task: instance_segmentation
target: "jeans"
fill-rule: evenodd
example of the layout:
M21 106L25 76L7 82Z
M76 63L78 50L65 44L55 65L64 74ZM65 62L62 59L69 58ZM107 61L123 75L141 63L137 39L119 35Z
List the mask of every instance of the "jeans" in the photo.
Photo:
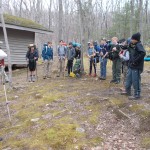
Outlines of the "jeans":
M100 71L101 69L100 73L100 77L106 78L106 71L107 59L105 57L102 62L101 60L100 67Z
M134 96L140 96L141 90L141 74L142 72L138 69L133 69L129 68L127 74L127 78L125 88L126 86L126 92L130 94L131 94L131 87L133 83L134 92Z

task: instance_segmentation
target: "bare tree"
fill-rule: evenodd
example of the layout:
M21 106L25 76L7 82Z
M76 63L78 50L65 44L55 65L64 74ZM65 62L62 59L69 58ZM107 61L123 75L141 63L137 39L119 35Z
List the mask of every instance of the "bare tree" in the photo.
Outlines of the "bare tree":
M130 37L133 33L133 23L134 9L134 0L130 0L130 6L131 10L130 23Z
M139 0L139 15L140 13L139 22L139 30L141 34L141 40L143 43L143 0Z
M59 0L59 18L58 22L59 26L59 32L58 36L59 40L61 40L63 36L63 7L62 0Z

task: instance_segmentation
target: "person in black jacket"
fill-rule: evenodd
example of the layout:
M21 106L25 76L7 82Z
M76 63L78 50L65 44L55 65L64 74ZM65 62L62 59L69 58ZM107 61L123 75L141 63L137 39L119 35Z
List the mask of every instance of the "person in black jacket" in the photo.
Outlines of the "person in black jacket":
M129 63L128 65L129 67L128 71L127 76L126 86L125 84L126 91L123 93L121 94L129 95L129 99L131 100L135 100L140 98L141 90L141 73L143 72L144 64L144 57L146 54L146 52L141 42L140 41L141 34L139 33L135 33L137 34L133 34L131 40L131 45L129 47L130 58L129 59ZM134 93L133 97L132 95L131 97L131 87L133 83Z
M36 60L37 62L39 55L38 57L38 52L35 45L34 44L30 44L28 48L28 50L26 54L26 60L27 60L30 73L29 82L33 81L34 83L35 81L35 76L36 64Z
M77 59L80 59L81 57L81 48L78 46L76 46L75 49L75 57L73 58Z

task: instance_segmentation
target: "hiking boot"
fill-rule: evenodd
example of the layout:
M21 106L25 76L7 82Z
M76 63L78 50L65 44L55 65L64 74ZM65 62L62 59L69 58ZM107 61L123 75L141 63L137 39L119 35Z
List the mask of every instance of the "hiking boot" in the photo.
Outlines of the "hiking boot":
M3 138L0 137L0 141L3 141Z
M97 78L100 80L102 80L102 77Z
M32 76L32 81L35 82L36 80L35 75Z
M46 79L46 76L43 76L43 79Z
M106 77L102 77L101 80L106 80Z
M96 77L98 75L94 74L93 77Z
M121 95L131 96L131 93L124 91L120 93L122 94Z
M137 95L135 96L129 96L128 99L131 100L137 100L141 98L142 97Z
M120 80L117 80L117 81L113 83L118 84L120 83Z
M30 82L32 81L32 77L31 75L28 79L29 83Z
M89 78L90 77L93 75L89 74Z
M47 78L51 78L50 74L48 77L47 75Z
M9 79L6 75L5 79L5 83L8 83L9 81Z
M110 81L110 83L115 83L117 81L113 79L113 80Z

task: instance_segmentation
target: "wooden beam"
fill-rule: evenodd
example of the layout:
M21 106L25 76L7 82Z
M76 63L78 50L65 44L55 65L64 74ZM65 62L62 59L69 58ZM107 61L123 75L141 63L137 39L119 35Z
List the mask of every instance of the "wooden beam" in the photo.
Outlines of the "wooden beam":
M5 23L3 15L2 4L2 0L0 0L0 15L3 29L4 37L7 51L8 58L8 62L9 76L10 86L12 83L12 69L11 60L10 53L10 49L8 41L7 33L5 25Z

